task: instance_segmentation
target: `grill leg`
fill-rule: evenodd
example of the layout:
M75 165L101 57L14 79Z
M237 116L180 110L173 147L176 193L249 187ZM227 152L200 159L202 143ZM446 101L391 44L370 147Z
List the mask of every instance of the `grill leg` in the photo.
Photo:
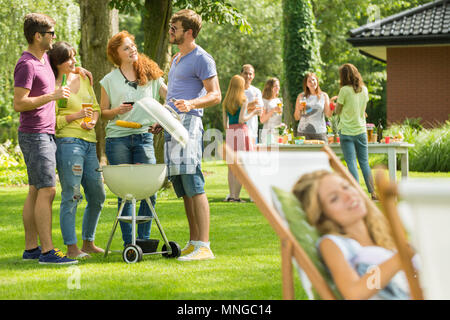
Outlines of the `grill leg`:
M157 215L149 198L147 198L145 199L148 205L157 224L157 226L159 230L165 244L169 251L170 251L171 251L171 247L167 238L161 225ZM170 254L172 252L168 253Z
M132 228L132 244L135 245L136 245L136 199L134 198L132 198L132 222L131 220Z
M113 226L105 251L104 257L106 258L108 254L111 243L119 220L117 219L120 217L124 207L126 201L122 201L118 213L114 222Z

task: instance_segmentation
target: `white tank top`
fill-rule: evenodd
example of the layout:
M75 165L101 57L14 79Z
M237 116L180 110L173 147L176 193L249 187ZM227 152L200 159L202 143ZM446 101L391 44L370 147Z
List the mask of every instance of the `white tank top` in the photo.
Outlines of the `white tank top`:
M318 134L322 134L327 132L325 118L324 113L325 95L326 94L322 93L319 100L316 95L311 95L306 98L306 114L301 115L301 116L297 131L302 133L306 133L311 134L311 133Z

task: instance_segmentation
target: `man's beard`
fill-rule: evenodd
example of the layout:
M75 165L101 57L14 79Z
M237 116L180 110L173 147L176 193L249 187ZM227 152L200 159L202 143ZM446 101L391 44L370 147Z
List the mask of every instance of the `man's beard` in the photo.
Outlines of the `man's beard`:
M179 38L176 38L174 35L173 40L168 39L170 40L168 41L172 44L179 45L184 43L184 35Z

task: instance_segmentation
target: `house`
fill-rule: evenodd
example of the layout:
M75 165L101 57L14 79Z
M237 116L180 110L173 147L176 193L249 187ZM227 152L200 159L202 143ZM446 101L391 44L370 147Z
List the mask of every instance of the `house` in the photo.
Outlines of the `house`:
M450 0L439 0L422 5L365 25L350 31L350 37L346 40L359 49L362 54L386 63L387 67L387 123L402 122L407 118L422 118L422 122L427 125L442 123L449 119L450 113Z

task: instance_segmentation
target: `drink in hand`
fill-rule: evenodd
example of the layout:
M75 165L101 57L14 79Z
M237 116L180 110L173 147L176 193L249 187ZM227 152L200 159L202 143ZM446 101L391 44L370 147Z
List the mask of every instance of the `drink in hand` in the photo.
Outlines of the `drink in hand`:
M277 104L277 107L281 108L280 109L280 111L276 112L280 115L282 114L283 102L281 98L280 98Z
M67 98L63 98L58 100L57 99L57 104L58 108L65 108L67 107L67 103L68 99ZM63 74L62 79L61 87L63 87L67 86L67 78L66 74Z
M93 103L91 102L85 102L81 104L83 109L91 107L90 108L94 107L93 106ZM88 123L92 121L92 118L87 116L88 117L84 117L83 120L86 123Z

